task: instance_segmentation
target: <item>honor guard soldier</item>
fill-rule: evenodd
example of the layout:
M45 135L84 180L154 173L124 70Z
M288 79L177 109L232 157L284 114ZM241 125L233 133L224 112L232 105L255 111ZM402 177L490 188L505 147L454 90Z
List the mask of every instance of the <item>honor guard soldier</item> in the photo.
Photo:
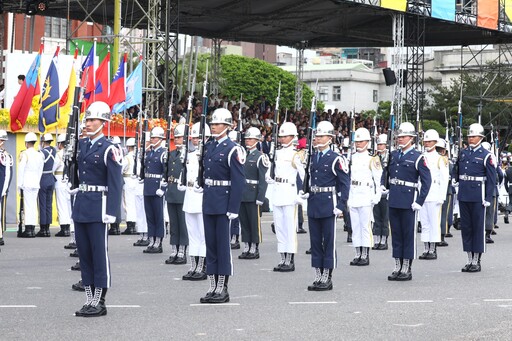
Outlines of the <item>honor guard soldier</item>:
M144 168L144 204L148 229L148 237L153 242L142 252L147 253L163 253L162 242L165 234L163 208L163 197L166 184L162 178L165 160L164 159L166 150L160 146L164 138L164 129L160 127L154 127L150 133L150 144L149 149L146 153Z
M27 238L31 238L35 237L34 231L37 220L37 207L38 193L40 186L40 181L42 176L44 165L44 159L42 154L34 149L34 145L37 140L36 134L30 132L25 135L25 142L26 150L21 152L19 161L17 179L19 192L23 191L24 203L24 217L25 231L17 237Z
M436 145L436 150L440 155L444 162L448 165L449 176L449 180L445 188L441 188L442 191L446 191L446 198L443 204L442 203L441 219L440 223L441 227L441 241L436 246L448 246L448 244L445 240L445 237L452 237L451 233L449 236L449 228L452 223L453 219L453 197L455 190L451 183L451 176L453 169L453 164L450 162L448 152L447 146L447 142L443 139L439 139Z
M110 229L108 230L108 234L111 235L120 235L120 230L119 226L121 221L121 210L119 210L120 214L116 217L116 221L114 223L110 224ZM115 136L111 138L111 142L118 150L123 156L123 151L121 147L121 141L119 137Z
M133 243L133 246L137 246L146 247L150 245L150 241L148 235L148 228L145 210L144 201L144 181L139 179L138 178L138 174L141 174L141 167L143 169L141 162L141 157L142 153L146 153L149 145L149 132L144 132L146 136L145 140L147 141L146 146L140 146L138 155L135 155L136 169L136 173L133 177L136 181L134 195L135 193L135 205L137 214L136 219L136 230L139 235L139 239Z
M512 158L511 156L508 164L507 162L507 166L505 170L505 178L504 180L505 188L508 194L508 198L507 207L506 207L504 220L505 224L509 224L509 216L508 218L509 213L512 209L512 205L511 201L512 195L512 166L509 164L512 163Z
M54 174L56 178L55 186L57 213L60 227L60 231L54 235L58 237L69 237L72 224L71 219L71 198L68 189L68 183L67 179L64 179L64 151L66 139L66 134L60 134L57 138L57 148L58 150L55 158L54 167ZM73 242L74 240L74 225L73 227Z
M223 303L229 301L228 285L228 279L233 273L231 260L230 237L230 221L238 217L242 195L245 184L245 179L243 165L245 161L242 157L246 154L238 146L227 137L228 130L232 125L232 113L226 109L221 108L215 110L210 121L210 127L214 140L204 145L204 181L203 204L203 217L205 229L205 238L207 250L206 257L206 269L210 285L206 295L200 299L200 303Z
M490 206L486 209L485 222L485 242L489 244L495 243L491 236L491 234L495 234L494 230L495 224L495 216L498 204L499 189L498 188L503 179L503 173L498 165L497 160L495 156L491 151L491 147L490 143L486 142L482 142L481 144L483 148L489 152L492 159L492 162L495 167L495 184L494 189L492 193L492 199L490 202Z
M267 184L265 180L265 176L270 166L270 162L267 155L258 150L257 146L262 137L261 132L257 127L250 127L245 133L244 138L247 151L247 158L244 167L246 181L245 188L243 192L242 201L240 209L240 220L242 236L242 240L244 247L243 253L237 257L240 259L259 259L259 245L262 240L260 214L260 209L264 202L267 188Z
M50 230L49 230L52 220L52 213L53 191L54 193L56 179L53 173L53 169L56 155L57 153L56 149L51 146L51 142L53 141L53 136L49 133L43 134L43 139L41 152L44 158L44 167L40 182L40 188L38 192L40 229L36 236L37 237L51 237Z
M373 234L375 238L373 250L388 250L389 223L388 190L383 185L383 180L380 184L381 190L381 198L379 202L373 206L373 213L374 219L373 230ZM389 155L387 147L387 134L380 134L377 139L376 146L377 155L379 156L383 171L382 180L387 178L387 166L389 159Z
M437 259L436 245L441 241L441 220L442 206L446 198L446 190L449 180L449 167L447 158L441 156L436 149L436 145L439 139L439 134L435 129L430 129L425 132L423 139L423 143L425 151L423 155L431 174L431 184L430 189L423 205L420 211L420 218L422 226L421 233L421 239L424 244L424 250L423 254L419 256L419 259L430 260Z
M489 207L493 197L493 193L496 182L496 170L490 153L481 146L482 141L485 135L482 125L475 123L470 125L468 132L468 139L469 147L462 150L457 161L457 171L453 175L454 184L458 183L459 190L458 195L460 214L460 223L463 246L463 251L467 253L468 260L465 266L460 270L463 272L477 272L481 271L481 256L485 249L485 239L484 235L485 225L485 211Z
M350 218L349 210L348 206L345 206L343 211L344 229L347 233L347 243L352 243L352 230ZM343 156L349 161L352 156L351 154L350 145L350 140L348 137L343 139L342 150L342 156Z
M198 147L200 142L200 123L194 123L190 134L192 146L188 151L187 164L187 177L185 186L181 186L181 178L178 184L178 190L185 193L184 198L183 207L188 235L189 247L188 251L192 265L187 273L181 277L184 280L198 281L207 279L205 262L206 252L205 231L203 217L203 194L198 191L194 190L197 185L197 177L199 169L199 151ZM205 138L210 138L210 130L207 124L205 127ZM184 158L184 155L179 156Z
M184 192L178 190L179 178L183 167L182 152L188 149L183 148L185 125L181 124L174 129L174 143L177 148L169 153L168 166L168 172L169 176L166 180L168 184L166 191L165 197L170 224L170 237L171 253L169 258L164 262L167 264L185 264L186 260L185 255L187 246L189 245L189 241L186 223L185 222L185 214L183 210ZM196 170L195 176L198 176Z
M240 222L239 217L230 221L231 239L231 249L240 249L240 244L239 240L240 236ZM238 136L237 132L235 131L230 131L228 134L228 138L235 143L238 144L237 140ZM234 130L236 127L236 123L233 127Z
M396 281L412 280L411 264L415 256L416 243L415 238L417 219L417 214L424 202L430 189L431 181L430 172L423 155L414 148L413 142L416 135L414 126L408 122L402 122L399 128L397 137L398 149L392 152L390 157L389 204L389 216L392 235L392 254L395 261L395 268L387 280ZM420 179L421 185L418 194L418 183Z
M102 132L105 123L109 121L110 113L110 107L106 103L98 101L91 104L85 113L86 131L88 138L79 140L77 161L78 165L79 187L71 190L71 194L76 194L74 202L72 218L75 224L76 238L80 262L82 280L85 290L87 300L83 307L74 314L78 316L91 317L107 315L105 297L107 290L111 285L111 278L108 251L108 243L107 224L113 223L119 214L122 189L122 177L121 173L122 157L118 149L105 138Z
M6 228L6 214L5 210L6 206L6 200L12 174L13 159L11 155L6 151L4 145L8 138L7 132L4 130L0 130L0 188L1 192L0 211L0 245L4 245L3 234Z
M137 183L136 177L133 174L135 161L134 151L135 143L136 143L135 138L130 138L126 140L127 154L123 158L123 177L124 181L123 192L124 206L126 214L126 230L121 233L124 235L130 235L137 234L136 229L136 217L138 212L135 205L135 194Z
M297 251L297 226L298 226L296 209L298 204L303 200L298 195L297 181L298 177L303 180L305 171L300 156L296 151L293 145L293 141L297 135L297 129L294 123L286 122L281 125L278 134L279 141L281 148L276 150L275 163L275 180L268 177L266 180L268 184L274 184L273 189L272 201L273 205L273 215L277 240L278 241L277 248L281 256L281 260L273 270L279 272L289 272L295 270L294 257Z
M316 151L311 157L311 166L307 171L311 173L309 193L304 193L301 189L298 194L304 199L308 200L307 210L311 247L311 263L315 271L315 278L313 284L307 287L309 291L321 291L332 290L332 272L336 265L336 216L340 215L347 202L350 184L349 171L346 159L330 149L329 147L335 134L333 125L327 121L318 122L314 144Z
M350 191L347 205L350 211L350 218L352 230L352 243L355 250L355 257L349 264L353 266L365 266L369 265L369 249L374 246L371 225L373 206L377 205L381 199L381 192L382 168L380 160L378 156L371 156L368 151L369 143L371 139L370 132L365 128L358 128L355 132L354 138L356 150L356 153L352 154L352 159L350 163Z

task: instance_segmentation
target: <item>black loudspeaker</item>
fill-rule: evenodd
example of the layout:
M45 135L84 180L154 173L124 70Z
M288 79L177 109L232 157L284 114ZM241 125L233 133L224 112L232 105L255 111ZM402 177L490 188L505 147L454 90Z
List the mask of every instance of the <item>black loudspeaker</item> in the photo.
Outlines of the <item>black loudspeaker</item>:
M383 73L385 80L386 87L391 85L396 84L396 77L394 71L393 71L389 68L385 68L383 69Z
M407 84L408 70L404 69L401 70L402 74L402 81L400 85L402 87L406 87Z

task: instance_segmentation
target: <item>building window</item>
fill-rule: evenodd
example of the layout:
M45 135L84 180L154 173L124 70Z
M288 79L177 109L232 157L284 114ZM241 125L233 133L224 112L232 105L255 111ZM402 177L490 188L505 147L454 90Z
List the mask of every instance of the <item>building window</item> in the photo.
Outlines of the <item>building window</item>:
M45 37L52 38L57 38L66 39L66 34L67 20L62 18L46 17L45 18Z
M340 101L341 99L341 86L333 86L333 95L332 100L335 101Z
M321 101L328 101L329 95L329 90L327 86L322 86L320 87L319 88L319 98L317 98Z
M378 102L378 90L373 90L373 102L376 103Z

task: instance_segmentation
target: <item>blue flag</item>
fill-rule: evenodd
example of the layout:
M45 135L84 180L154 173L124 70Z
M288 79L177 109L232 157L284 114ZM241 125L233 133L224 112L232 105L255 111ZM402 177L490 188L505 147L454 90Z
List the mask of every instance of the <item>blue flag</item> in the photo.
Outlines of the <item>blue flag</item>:
M126 81L126 101L115 105L112 111L115 113L121 112L128 108L142 103L142 63L141 61L128 77Z
M42 134L49 128L57 123L59 116L59 104L60 98L58 73L56 65L60 47L57 47L57 49L49 67L48 72L43 85L41 95L41 106L39 114L39 130Z

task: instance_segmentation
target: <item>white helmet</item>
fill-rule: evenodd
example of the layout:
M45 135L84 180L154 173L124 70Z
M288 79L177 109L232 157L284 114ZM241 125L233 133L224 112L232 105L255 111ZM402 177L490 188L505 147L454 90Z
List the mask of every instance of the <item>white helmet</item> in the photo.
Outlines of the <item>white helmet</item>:
M316 130L315 136L335 136L334 131L334 127L331 122L327 121L322 121L318 123Z
M484 129L482 125L478 123L474 123L470 125L467 136L469 137L476 136L484 137L485 136L484 131Z
M47 133L43 135L43 141L45 142L49 142L53 141L53 137L51 133Z
M387 134L380 134L377 138L376 144L378 145L379 144L387 144L387 136L388 138Z
M230 111L224 108L220 108L215 110L213 114L211 119L210 124L225 124L231 126L233 121L232 119L232 115Z
M282 124L279 130L278 135L279 137L290 136L296 136L297 134L297 128L294 123L288 122L286 122Z
M367 128L362 127L360 128L358 128L355 132L355 136L354 141L357 142L366 141L370 141L371 139L370 133Z
M404 122L400 124L398 131L397 137L408 136L412 136L412 137L416 136L415 127L409 122Z
M120 144L121 142L121 141L119 137L120 136L113 136L111 142L116 145Z
M126 140L126 147L134 147L136 143L135 142L135 138L130 138Z
M0 140L2 141L6 141L8 140L8 136L6 131L4 130L0 130Z
M447 148L447 144L445 140L443 139L438 139L436 144L435 145L436 148L441 148L446 150Z
M506 163L508 160L506 156L503 156L501 159L501 161Z
M151 130L150 134L150 138L156 137L159 138L164 139L165 135L164 129L161 127L155 127Z
M229 139L232 141L236 141L237 139L238 134L237 133L236 131L230 131L228 134Z
M111 113L109 105L104 102L100 101L98 101L93 103L86 109L85 114L85 119L98 119L106 121L110 121L110 113Z
M199 138L200 136L200 122L197 122L192 126L191 137L195 138ZM205 124L205 137L209 137L211 135L209 126L207 125L209 124Z
M57 139L57 143L62 143L66 141L66 134L61 134L59 135L58 135Z
M350 141L348 137L346 137L345 139L344 137L343 144L343 148L349 148L350 144Z
M436 143L439 139L439 134L436 130L432 129L430 129L426 131L423 138L423 141L436 141Z
M35 142L37 141L37 137L35 133L31 132L30 132L26 134L25 138L25 142Z
M175 127L174 132L174 137L183 137L185 132L185 124L179 124Z
M255 127L250 127L245 133L244 139L255 139L260 140L262 137L261 130Z
M484 142L481 143L482 147L488 151L492 150L491 149L491 146L489 142L484 141Z

